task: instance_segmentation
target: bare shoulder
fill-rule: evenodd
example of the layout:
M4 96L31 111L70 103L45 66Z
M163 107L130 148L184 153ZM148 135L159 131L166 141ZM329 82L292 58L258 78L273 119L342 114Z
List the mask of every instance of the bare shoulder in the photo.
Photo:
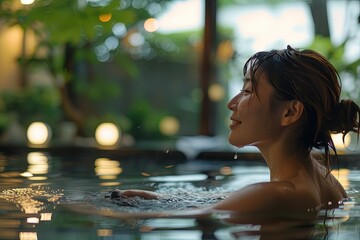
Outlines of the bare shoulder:
M236 211L244 213L259 212L268 212L291 211L301 211L313 206L316 205L316 201L312 198L311 194L301 189L297 189L293 183L283 181L285 182L273 182L252 184L231 194L227 199L220 202L214 206L215 209Z

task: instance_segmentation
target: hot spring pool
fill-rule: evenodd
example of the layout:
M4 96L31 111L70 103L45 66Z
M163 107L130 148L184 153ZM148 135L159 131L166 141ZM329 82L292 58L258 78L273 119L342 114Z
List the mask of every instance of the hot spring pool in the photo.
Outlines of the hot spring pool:
M282 228L271 226L264 227L252 224L233 224L226 222L227 214L220 213L204 219L198 220L192 217L155 217L133 218L123 217L122 213L185 211L195 207L201 207L220 201L219 194L233 191L254 182L267 181L269 173L263 162L247 154L241 155L235 160L231 157L225 159L216 155L203 155L197 159L188 160L180 153L166 149L162 152L141 152L119 153L108 151L92 151L87 149L45 152L40 149L33 149L29 151L17 151L5 152L0 158L0 239L19 239L23 240L62 239L104 239L155 240L159 239L180 240L203 239L304 239L304 236L312 236L307 239L360 239L360 171L358 167L342 166L335 172L354 201L330 212L331 218L319 221L315 226L289 226ZM163 200L143 200L139 198L124 203L114 202L108 197L113 189L139 188L173 194L174 198Z

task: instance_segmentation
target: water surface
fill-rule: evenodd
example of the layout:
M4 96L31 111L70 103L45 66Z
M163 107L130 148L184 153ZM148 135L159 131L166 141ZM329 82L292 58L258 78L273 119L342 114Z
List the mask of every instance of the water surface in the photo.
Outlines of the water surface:
M221 196L252 183L262 181L267 181L269 177L268 169L263 163L229 159L229 161L203 160L191 160L187 161L166 159L138 158L119 158L79 156L62 156L39 152L0 157L0 239L155 239L275 239L287 239L292 238L307 239L359 239L360 208L358 202L360 198L360 171L356 169L339 169L336 174L354 200L333 211L328 212L313 226L300 225L295 222L274 223L265 225L251 224L232 224L227 221L229 214L223 212L215 213L209 217L198 219L194 217L155 215L161 213L182 212L207 206L221 200ZM145 200L137 197L124 201L114 201L108 197L114 189L128 189L139 188L161 192L173 197L156 200ZM144 217L131 217L125 214L135 214L144 212L151 214Z

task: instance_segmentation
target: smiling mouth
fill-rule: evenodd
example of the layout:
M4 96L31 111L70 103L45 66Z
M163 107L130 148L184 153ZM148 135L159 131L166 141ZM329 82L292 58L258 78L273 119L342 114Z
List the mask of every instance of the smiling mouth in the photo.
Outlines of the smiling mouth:
M230 128L233 128L237 126L242 124L242 122L240 121L236 121L238 120L231 119Z

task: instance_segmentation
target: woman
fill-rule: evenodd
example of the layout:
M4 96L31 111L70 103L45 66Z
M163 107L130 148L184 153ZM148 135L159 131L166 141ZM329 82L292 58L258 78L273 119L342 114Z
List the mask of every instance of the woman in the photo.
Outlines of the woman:
M243 88L228 104L228 108L232 111L230 128L229 141L233 146L240 147L252 145L258 148L263 156L270 170L270 182L266 182L250 185L233 193L227 198L205 210L229 210L237 213L253 215L257 213L274 215L291 214L307 216L315 216L320 209L337 207L343 199L348 197L344 189L331 173L331 151L337 157L336 150L330 135L334 133L341 133L345 135L351 131L356 132L359 136L359 123L360 111L359 106L350 100L340 100L341 88L336 70L323 56L313 50L295 50L288 45L287 49L256 53L246 63L244 67L244 83ZM111 198L139 196L145 198L161 198L159 194L153 192L138 190L114 191ZM324 153L324 161L314 158L312 153L316 148Z

